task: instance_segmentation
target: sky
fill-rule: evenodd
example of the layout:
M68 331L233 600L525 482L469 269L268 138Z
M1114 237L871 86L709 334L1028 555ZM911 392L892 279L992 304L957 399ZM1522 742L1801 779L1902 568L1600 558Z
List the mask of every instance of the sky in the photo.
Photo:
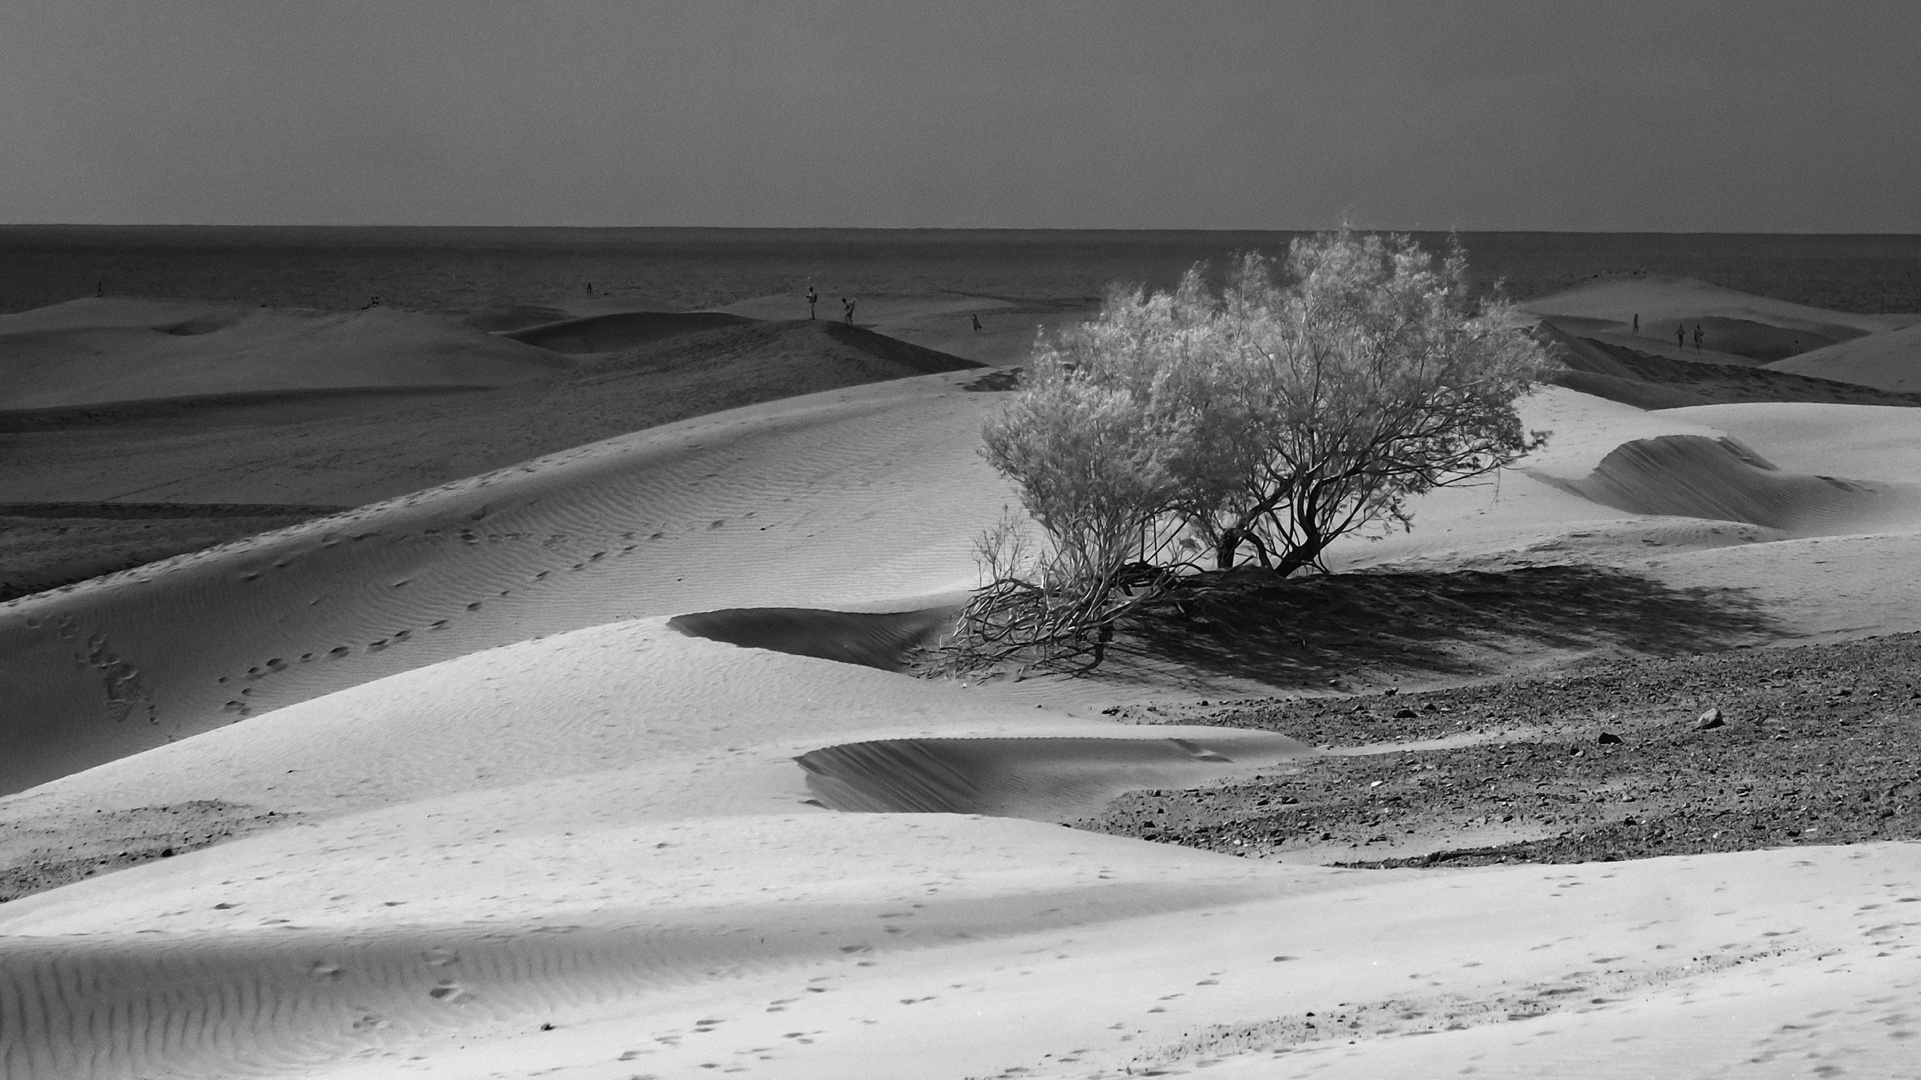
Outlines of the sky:
M1395 229L1921 233L1921 4L1908 0L1584 2L1137 2L588 2L6 0L0 29L0 223L628 225L1257 229Z

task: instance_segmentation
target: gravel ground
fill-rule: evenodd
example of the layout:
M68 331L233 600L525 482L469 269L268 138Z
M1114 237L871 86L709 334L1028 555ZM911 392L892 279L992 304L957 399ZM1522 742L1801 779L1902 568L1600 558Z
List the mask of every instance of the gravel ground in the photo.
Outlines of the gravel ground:
M1600 662L1569 674L1511 680L1423 693L1254 700L1177 708L1128 707L1109 714L1134 723L1203 723L1283 732L1335 752L1220 788L1132 791L1077 827L1259 857L1357 866L1464 865L1509 862L1584 862L1819 843L1921 838L1921 633L1833 644Z

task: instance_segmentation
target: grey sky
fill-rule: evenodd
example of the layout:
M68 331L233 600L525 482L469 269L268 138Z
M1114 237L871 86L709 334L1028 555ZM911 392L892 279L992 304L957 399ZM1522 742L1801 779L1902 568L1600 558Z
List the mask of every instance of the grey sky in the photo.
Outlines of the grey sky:
M1921 3L1621 3L774 3L106 2L9 0L0 13L0 222L1310 228L1338 223L1395 228L1921 232Z

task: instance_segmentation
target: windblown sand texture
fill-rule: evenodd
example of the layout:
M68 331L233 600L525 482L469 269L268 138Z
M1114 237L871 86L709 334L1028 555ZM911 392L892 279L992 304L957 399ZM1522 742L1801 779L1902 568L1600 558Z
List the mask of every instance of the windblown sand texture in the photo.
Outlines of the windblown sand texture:
M952 681L905 673L974 581L973 537L1017 500L975 451L981 421L1004 400L959 344L975 299L898 297L860 309L870 327L812 327L786 294L712 314L606 313L499 335L435 324L487 377L408 361L403 378L496 387L416 412L351 410L302 421L309 472L265 451L266 434L230 421L145 420L147 496L91 488L67 498L356 507L0 606L0 860L38 869L0 909L0 1072L9 1077L673 1077L732 1072L784 1077L1420 1076L1507 1076L1914 1075L1921 1016L1921 847L1888 842L1580 865L1365 871L1255 860L1062 828L1127 789L1202 786L1329 751L1280 735L1198 726L1123 726L1104 707L1220 695L1250 682L1119 664L1102 678ZM1523 409L1550 446L1493 482L1424 496L1413 533L1343 545L1338 569L1596 565L1753 598L1778 640L1820 640L1921 628L1921 408L1713 396L1711 380L1666 410L1547 385ZM1694 283L1632 279L1532 305L1581 349L1618 340L1624 311L1644 328L1716 318L1753 353L1803 335L1807 374L1848 382L1820 353L1903 333L1901 321L1798 308ZM176 314L149 308L25 313L0 334L159 334ZM640 422L551 446L589 428L554 413L627 393ZM50 360L33 361L68 402L121 400ZM705 383L714 409L664 416L643 403ZM58 440L44 438L23 486L62 483ZM129 373L192 368L132 345L119 361ZM544 431L530 444L487 433L512 417ZM133 439L121 423L50 432ZM1353 671L1328 695L1371 687L1378 673ZM201 373L238 361L210 346Z

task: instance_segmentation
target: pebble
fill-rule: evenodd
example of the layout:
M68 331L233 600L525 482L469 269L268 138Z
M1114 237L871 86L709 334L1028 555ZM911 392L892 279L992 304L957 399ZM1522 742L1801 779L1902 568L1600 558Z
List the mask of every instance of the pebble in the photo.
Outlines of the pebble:
M1710 707L1697 718L1694 726L1696 730L1705 730L1722 727L1725 723L1721 710L1717 707Z

